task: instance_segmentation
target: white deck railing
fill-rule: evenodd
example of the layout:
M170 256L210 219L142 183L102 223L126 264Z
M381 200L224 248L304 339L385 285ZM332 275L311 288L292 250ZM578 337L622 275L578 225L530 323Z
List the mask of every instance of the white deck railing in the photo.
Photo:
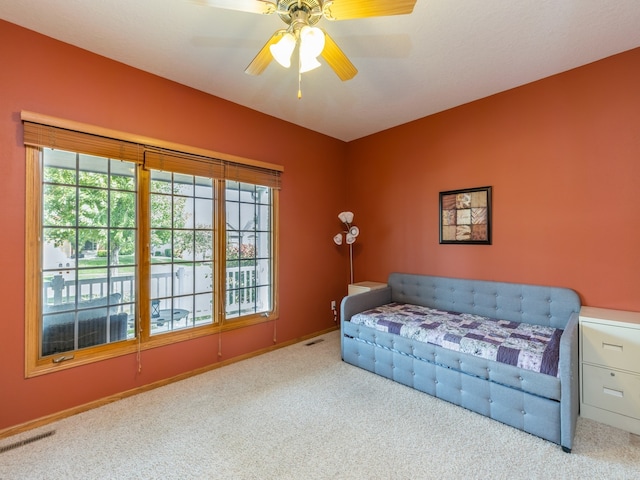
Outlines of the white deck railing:
M108 278L103 277L66 280L63 275L57 274L49 281L44 282L44 298L47 305L74 302L78 293L80 299L89 299L107 296L108 294L121 293L121 304L128 304L135 301L136 279L135 275L119 275ZM225 303L228 316L237 316L248 311L254 312L259 295L256 291L257 279L255 268L251 266L236 268L227 268L226 273L226 290ZM151 298L169 299L173 297L179 297L185 292L194 290L184 282L194 282L190 275L186 275L184 268L178 268L173 279L173 272L153 273L151 277ZM210 277L204 274L197 274L196 283L203 281L210 283ZM110 282L110 288L107 287Z

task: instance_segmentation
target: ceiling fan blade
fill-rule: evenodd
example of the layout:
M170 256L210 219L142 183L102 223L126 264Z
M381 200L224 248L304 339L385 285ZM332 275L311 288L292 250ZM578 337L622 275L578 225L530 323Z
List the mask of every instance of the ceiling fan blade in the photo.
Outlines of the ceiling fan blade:
M342 51L331 37L325 32L325 45L321 54L324 59L335 72L342 81L350 80L359 72Z
M273 35L262 48L245 70L245 73L252 75L260 75L267 67L273 58L269 47L277 43L286 32L286 28L275 32Z
M408 14L412 13L417 0L333 0L325 3L323 9L324 16L330 20L343 20L369 17Z
M276 10L276 0L191 0L195 3L205 6L239 11L251 13L268 14L273 14Z

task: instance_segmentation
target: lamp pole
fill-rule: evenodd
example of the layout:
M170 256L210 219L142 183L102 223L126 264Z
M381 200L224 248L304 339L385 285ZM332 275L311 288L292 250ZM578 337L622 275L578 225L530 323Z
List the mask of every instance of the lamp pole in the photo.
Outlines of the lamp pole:
M342 245L343 241L343 235L349 247L350 267L350 282L352 285L354 281L353 262L353 244L359 234L359 228L352 224L353 220L353 213L344 211L337 216L345 226L347 230L334 236L333 238L335 245Z
M353 263L353 255L352 251L353 247L353 243L349 244L350 256L350 283L353 284L354 282Z

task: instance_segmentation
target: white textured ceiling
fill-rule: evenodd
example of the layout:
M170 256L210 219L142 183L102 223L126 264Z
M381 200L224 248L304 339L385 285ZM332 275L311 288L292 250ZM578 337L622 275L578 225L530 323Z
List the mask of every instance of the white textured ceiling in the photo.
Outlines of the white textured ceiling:
M333 38L359 70L357 77L342 83L327 64L302 76L302 100L297 99L297 73L272 62L263 74L254 78L243 71L271 35L285 25L277 15L266 16L207 7L185 0L0 0L0 18L177 82L344 141L349 141L640 46L640 0L418 0L413 14L332 22L322 19L318 25Z

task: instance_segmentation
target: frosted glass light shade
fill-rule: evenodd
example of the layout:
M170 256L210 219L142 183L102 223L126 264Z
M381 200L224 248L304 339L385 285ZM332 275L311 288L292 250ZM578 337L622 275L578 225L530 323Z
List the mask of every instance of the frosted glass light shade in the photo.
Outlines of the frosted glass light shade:
M323 31L316 27L304 26L300 32L300 73L305 73L321 66L316 57L324 50L325 38Z
M341 212L338 216L341 222L349 224L352 223L354 216L353 212L346 211L345 212Z
M321 66L320 62L316 58L312 57L305 57L301 55L300 64L300 73L305 73L310 71Z
M281 65L286 68L289 68L291 64L291 57L296 44L296 40L293 34L289 33L285 33L281 39L276 44L269 47L271 53L274 59Z
M303 26L300 32L301 46L301 55L315 58L323 51L325 43L325 36L323 31L317 27Z
M349 228L349 235L350 233L353 237L357 237L359 234L359 228L356 226L354 225Z
M342 236L342 234L336 234L333 238L334 243L337 245L342 245L343 241Z

